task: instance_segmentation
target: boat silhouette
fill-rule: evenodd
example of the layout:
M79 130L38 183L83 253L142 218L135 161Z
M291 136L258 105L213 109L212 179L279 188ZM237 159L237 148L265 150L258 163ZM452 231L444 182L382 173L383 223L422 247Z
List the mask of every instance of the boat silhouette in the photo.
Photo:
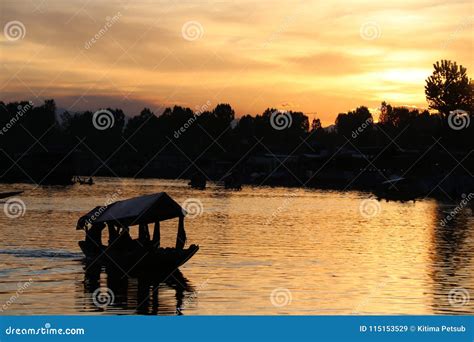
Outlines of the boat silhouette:
M79 241L79 245L89 263L110 264L120 267L124 272L134 274L150 272L169 272L175 270L186 262L199 250L199 246L193 244L186 248L186 233L184 227L184 218L187 212L167 194L162 192L119 201L105 206L98 206L79 219L76 228L85 230L85 240ZM164 248L160 246L160 221L175 219L179 219L177 239L175 247ZM102 233L107 225L109 232L109 245L102 245ZM137 225L139 229L138 239L131 239L129 232L129 228ZM148 229L149 223L154 223L153 237L151 239Z
M191 188L200 190L204 190L206 187L206 178L200 173L195 173L191 178L188 184Z
M10 192L1 192L0 195L0 199L6 198L18 195L24 192L22 191L12 191Z

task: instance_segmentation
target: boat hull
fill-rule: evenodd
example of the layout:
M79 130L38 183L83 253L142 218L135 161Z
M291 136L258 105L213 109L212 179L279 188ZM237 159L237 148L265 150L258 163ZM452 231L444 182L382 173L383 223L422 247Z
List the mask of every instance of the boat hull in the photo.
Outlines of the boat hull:
M175 248L151 248L139 247L128 250L113 248L106 246L96 247L98 246L91 246L84 241L80 241L79 246L85 255L87 263L109 264L117 267L126 273L161 272L170 272L176 270L190 259L200 248L196 245L192 245L185 249L179 250Z
M0 199L6 198L9 197L18 195L24 192L22 191L15 191L11 192L4 192L0 193Z

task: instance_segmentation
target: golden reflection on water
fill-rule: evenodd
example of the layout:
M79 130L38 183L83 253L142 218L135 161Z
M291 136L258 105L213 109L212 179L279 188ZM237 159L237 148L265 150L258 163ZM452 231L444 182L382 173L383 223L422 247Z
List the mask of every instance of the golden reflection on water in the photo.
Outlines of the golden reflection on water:
M360 214L360 203L371 196L363 193L263 187L259 188L246 187L240 192L226 191L213 184L206 191L189 190L184 181L115 179L101 178L92 186L84 186L35 188L30 185L0 185L0 192L13 188L26 190L20 197L26 204L25 215L14 220L0 214L0 228L2 232L0 276L0 303L7 303L31 277L32 283L9 305L3 314L299 314L435 314L474 313L473 241L474 223L471 209L465 208L443 227L440 223L457 203L443 204L433 200L403 203L395 202L376 202L376 213L371 218ZM189 243L199 244L201 249L181 270L181 274L154 284L145 279L123 278L106 269L85 272L77 242L83 235L74 229L80 215L111 197L126 198L157 191L166 191L181 204L188 198L198 199L203 205L202 216L185 220ZM114 291L114 303L105 307L97 307L92 301L92 292L108 287ZM176 233L176 222L163 222L163 239L173 245Z

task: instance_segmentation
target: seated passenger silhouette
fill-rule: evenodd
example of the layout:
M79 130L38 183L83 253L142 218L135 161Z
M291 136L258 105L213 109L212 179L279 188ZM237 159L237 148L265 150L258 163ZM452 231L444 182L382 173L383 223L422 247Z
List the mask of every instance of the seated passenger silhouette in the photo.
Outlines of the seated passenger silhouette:
M139 231L138 242L143 246L148 246L150 243L150 236L149 231L148 224L140 224L139 227Z
M102 247L102 241L101 237L102 231L105 226L105 224L101 223L95 223L93 224L92 224L91 228L87 230L86 235L86 241L88 244L90 248L97 249L101 249Z

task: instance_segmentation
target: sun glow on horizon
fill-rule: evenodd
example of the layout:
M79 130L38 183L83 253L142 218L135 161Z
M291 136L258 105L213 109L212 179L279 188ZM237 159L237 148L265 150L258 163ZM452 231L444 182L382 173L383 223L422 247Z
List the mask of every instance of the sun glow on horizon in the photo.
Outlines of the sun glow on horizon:
M42 4L41 11L35 11L27 1L8 1L3 5L2 22L20 21L25 27L24 37L13 41L3 35L0 42L2 61L0 80L3 102L24 99L56 98L59 107L72 111L108 106L124 108L128 115L136 115L146 105L158 113L166 106L177 104L193 108L209 101L213 104L230 103L238 115L262 113L268 107L281 108L318 114L324 125L332 124L337 114L364 105L374 108L384 101L397 105L427 107L424 95L424 81L431 74L433 62L442 59L451 59L466 67L471 76L473 71L472 21L465 21L472 12L472 2L445 3L433 0L411 1L387 1L382 4L371 1L335 2L312 1L238 2L164 4L158 1L132 3L128 6L108 1L90 3L74 0L67 4L56 2Z

